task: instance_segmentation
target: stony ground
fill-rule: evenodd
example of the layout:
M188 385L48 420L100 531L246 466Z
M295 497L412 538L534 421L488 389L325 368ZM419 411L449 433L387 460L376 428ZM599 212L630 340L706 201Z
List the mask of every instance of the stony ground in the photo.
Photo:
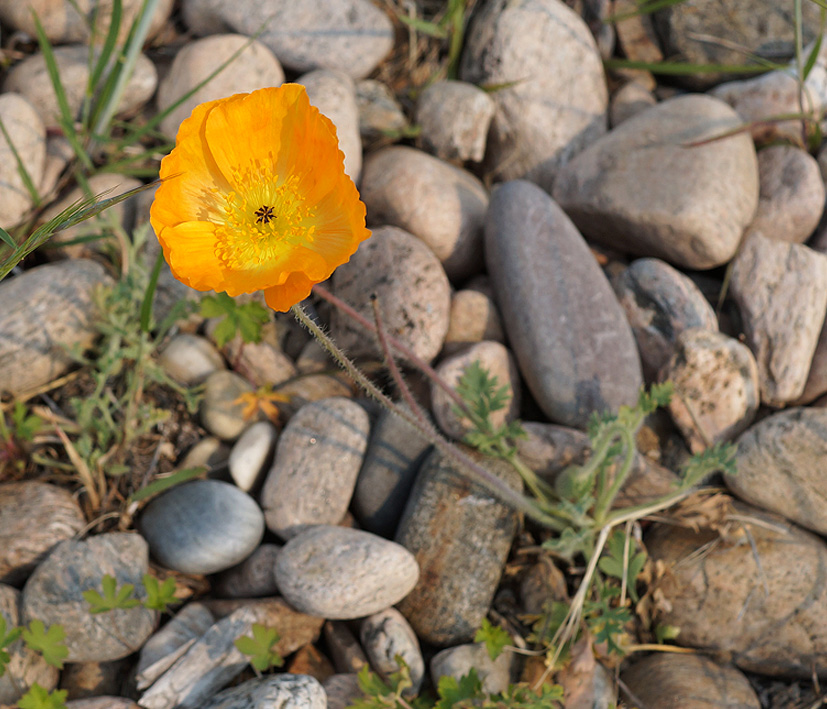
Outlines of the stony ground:
M558 536L464 475L457 462L363 395L291 316L268 313L255 295L229 305L180 285L163 265L154 302L154 331L141 330L141 307L158 247L148 223L151 189L56 237L0 283L0 390L6 394L0 442L0 612L9 628L38 620L65 631L63 668L17 639L0 680L0 706L13 706L34 686L66 690L71 708L345 707L361 696L355 673L366 665L386 680L405 659L415 691L432 698L440 677L478 672L485 693L505 692L511 683L558 684L566 707L815 707L827 672L827 491L822 474L827 456L827 238L821 122L827 101L827 48L807 59L820 25L817 5L805 1L798 33L792 3L747 0L725 12L712 0L687 0L652 14L635 15L632 1L489 0L461 3L336 0L280 1L161 0L118 110L129 126L140 127L226 64L128 152L105 140L85 165L74 156L29 8L35 7L51 42L70 111L80 117L89 73L89 20L106 30L108 14L82 19L67 0L1 1L4 65L0 117L8 137L0 142L0 225L18 238L85 194L120 193L150 178L184 118L203 101L295 80L337 127L346 171L358 184L374 236L305 305L370 377L396 399L403 394L382 363L384 350L358 317L374 322L371 296L376 295L383 330L408 348L399 360L408 385L447 439L460 442L473 427L421 364L453 387L472 363L480 362L505 388L495 426L524 421L516 452L542 490L563 489L574 468L595 459L585 432L594 414L635 405L641 386L671 380L673 399L637 430L638 453L616 505L644 507L675 490L687 460L734 443L736 475L715 475L676 508L630 516L626 539L608 543L577 639L551 668L549 638L586 577L588 556L561 553ZM167 586L177 602L167 611L130 603L93 615L86 591L106 592L106 575L152 598L148 574ZM260 674L234 644L258 623L276 629L284 667ZM474 638L484 621L505 630L512 645L494 661ZM525 485L513 466L464 449L514 493ZM616 57L654 65L662 61L692 63L689 74L666 80ZM745 54L776 63L770 71L722 73L714 65L743 64ZM612 554L640 559L631 579L610 572ZM231 324L243 321L260 336L244 341ZM124 0L125 27L137 16L139 4Z

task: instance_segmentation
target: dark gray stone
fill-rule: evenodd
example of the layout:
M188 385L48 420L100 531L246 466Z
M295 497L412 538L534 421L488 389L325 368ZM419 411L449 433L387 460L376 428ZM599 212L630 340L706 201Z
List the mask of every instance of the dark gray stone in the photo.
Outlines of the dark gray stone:
M214 573L234 566L251 554L260 542L264 532L264 518L260 508L251 497L233 485L215 480L199 480L175 487L159 496L146 507L139 521L139 528L149 544L153 556L164 566L184 573L203 574Z
M631 330L609 284L581 235L556 203L537 186L525 181L514 181L498 186L493 193L485 227L487 264L508 335L523 376L540 407L554 421L576 427L585 427L593 411L615 411L621 404L635 404L642 379L640 360Z

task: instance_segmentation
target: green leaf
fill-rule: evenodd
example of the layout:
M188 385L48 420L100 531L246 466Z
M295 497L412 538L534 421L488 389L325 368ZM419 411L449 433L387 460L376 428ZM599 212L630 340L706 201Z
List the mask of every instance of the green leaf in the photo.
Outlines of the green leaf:
M4 616L0 613L0 678L5 672L6 667L11 659L11 655L4 649L16 641L21 635L22 629L18 627L13 627L6 633L7 622Z
M459 702L479 698L484 695L482 691L482 685L475 669L471 668L467 675L462 676L458 682L454 676L444 675L439 679L438 686L439 701L435 704L435 709L453 709Z
M117 579L109 574L103 576L102 581L103 596L95 588L83 592L83 596L90 606L90 613L95 614L112 611L118 609L129 609L140 605L140 601L133 597L134 584L125 584L117 591Z
M358 675L359 687L366 696L351 703L348 709L407 709L411 706L417 706L409 702L402 703L403 693L412 686L409 668L402 658L398 655L394 658L400 669L390 675L386 683L377 675L371 672L368 665L363 666Z
M12 420L15 432L15 436L18 440L30 442L34 436L40 429L43 423L42 419L36 415L27 413L27 408L22 401L16 400L14 406L12 413Z
M422 33L432 37L442 39L447 38L449 33L447 29L429 21L423 20L419 18L398 14L398 19L405 24Z
M622 580L624 574L624 554L627 534L620 530L615 530L608 540L603 554L598 563L598 567L605 575ZM630 597L635 601L640 600L634 584L645 564L647 557L645 551L639 550L636 540L630 539L628 565L626 571L627 585Z
M36 683L16 702L19 709L66 709L66 701L68 694L68 690L55 690L51 693Z
M217 325L213 333L213 335L219 348L223 347L232 340L235 336L237 328L237 324L236 319L232 316L229 315Z
M680 627L671 625L656 625L654 630L656 639L659 644L663 644L668 640L674 640L680 635Z
M198 467L182 469L162 478L157 479L137 491L129 498L131 502L141 502L154 496L172 487L189 481L202 475L207 469L203 466Z
M28 628L23 629L22 634L24 641L30 649L41 654L45 661L50 665L59 669L63 669L63 661L68 655L68 649L64 643L65 631L61 625L56 624L47 629L42 621L35 619L30 622Z
M490 703L486 703L485 707L491 707L491 709L549 709L564 699L564 692L562 686L545 684L539 689L539 694L527 684L511 684L504 693L492 697Z
M0 227L0 239L9 246L14 249L17 248L17 243L6 230Z
M495 661L503 651L506 646L510 645L512 641L510 635L501 627L492 625L487 618L484 618L480 627L474 637L474 641L480 643L484 643L491 659Z
M148 597L143 602L144 607L161 612L167 612L169 606L175 604L177 600L174 595L176 588L175 579L171 576L166 579L162 584L153 576L146 573L143 577L143 583Z
M252 626L252 636L243 636L234 640L235 647L250 658L250 664L259 671L265 671L272 667L277 667L283 665L283 659L273 648L280 638L279 634L275 629L255 622Z
M206 318L211 318L223 316L231 312L231 307L227 307L227 300L232 301L225 293L219 293L214 296L204 296L200 302L200 316Z

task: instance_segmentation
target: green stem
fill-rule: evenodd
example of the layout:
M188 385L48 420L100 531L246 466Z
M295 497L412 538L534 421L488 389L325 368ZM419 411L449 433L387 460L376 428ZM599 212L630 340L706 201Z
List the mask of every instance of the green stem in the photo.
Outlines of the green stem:
M627 479L632 467L636 452L634 434L632 430L620 427L617 434L623 441L625 456L622 466L617 472L608 490L604 492L605 483L601 485L596 502L593 515L596 523L602 523L614 499Z
M536 503L509 487L506 483L477 463L437 433L433 426L428 424L424 425L408 412L390 399L369 380L338 347L333 341L308 315L299 304L291 308L295 317L342 367L353 380L387 409L401 418L416 430L445 456L451 458L468 471L474 480L485 487L505 502L545 526L561 532L565 524L543 512Z

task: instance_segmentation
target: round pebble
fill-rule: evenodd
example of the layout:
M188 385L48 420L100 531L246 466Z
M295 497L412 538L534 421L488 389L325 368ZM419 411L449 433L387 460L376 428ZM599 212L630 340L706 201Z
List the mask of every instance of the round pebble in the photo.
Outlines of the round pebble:
M338 524L346 513L366 450L370 426L368 415L362 407L349 399L331 397L305 405L292 417L280 436L275 458L262 488L261 501L268 528L284 539L292 538L307 524Z
M482 265L482 226L488 204L488 196L482 183L469 173L416 149L402 146L392 146L371 154L365 163L360 191L368 212L368 218L372 224L397 226L413 234L426 243L440 261L451 281L459 281L476 273Z
M175 335L164 349L159 358L159 364L169 376L186 386L193 386L201 383L214 372L225 369L224 361L217 349L206 338L186 333Z
M260 542L264 531L263 513L253 499L233 485L215 480L199 480L174 487L153 500L144 510L139 521L140 530L147 541L154 558L168 568L185 573L198 574L214 573L234 566L250 555Z
M492 660L485 645L480 643L458 645L442 650L432 657L430 664L430 672L433 683L437 685L442 677L447 676L454 677L458 682L474 668L482 684L482 689L489 694L503 693L511 682L510 671L513 655L506 651L499 655L496 660Z
M83 593L93 589L102 594L102 579L106 575L115 577L118 587L133 583L139 597L143 596L143 577L149 570L147 544L139 534L107 533L81 541L67 540L56 546L46 560L39 564L24 586L22 603L24 620L27 624L34 619L39 619L48 627L59 623L66 633L64 642L68 650L66 662L90 662L115 660L128 656L140 648L153 631L157 618L157 613L140 606L92 615Z
M253 392L253 386L245 379L231 371L219 371L210 375L205 382L205 390L200 409L201 424L211 433L218 438L226 440L235 440L251 422L244 415L244 403L238 398L243 394Z
M275 578L275 563L281 546L274 544L262 544L246 559L236 566L222 572L216 577L213 587L214 593L221 597L232 598L249 598L273 596L278 595L278 589Z
M270 709L274 707L281 709L328 709L324 687L314 677L300 674L277 674L249 680L238 685L221 691L206 703L201 705L201 709Z
M407 118L393 93L387 85L373 79L366 79L356 83L356 95L359 112L360 132L363 140L373 140L380 139L387 134L402 131L408 124Z
M253 490L258 486L272 461L278 437L278 431L269 421L259 421L247 427L233 446L228 462L231 476L238 488L246 492Z
M413 555L401 546L370 533L358 530L321 525L306 530L289 541L279 555L276 565L276 579L282 595L292 606L305 613L330 619L352 619L370 615L396 604L408 594L418 581L419 569Z
M394 227L382 227L374 230L371 238L362 245L349 261L333 273L333 292L371 322L374 318L370 296L376 293L385 330L391 333L424 361L431 361L440 352L448 327L450 312L450 285L444 270L434 253L420 240L404 230ZM331 322L332 337L352 357L365 356L383 358L379 344L350 318L335 310ZM366 164L365 173L371 168Z
M449 328L445 338L443 354L454 354L469 345L486 340L503 343L505 338L501 316L491 296L479 290L468 288L456 292L452 295Z
M360 625L360 639L371 666L386 680L394 673L399 671L400 667L396 656L401 657L409 669L412 686L404 691L405 696L417 695L424 679L425 667L424 662L416 634L402 614L394 608L389 608L364 618Z

